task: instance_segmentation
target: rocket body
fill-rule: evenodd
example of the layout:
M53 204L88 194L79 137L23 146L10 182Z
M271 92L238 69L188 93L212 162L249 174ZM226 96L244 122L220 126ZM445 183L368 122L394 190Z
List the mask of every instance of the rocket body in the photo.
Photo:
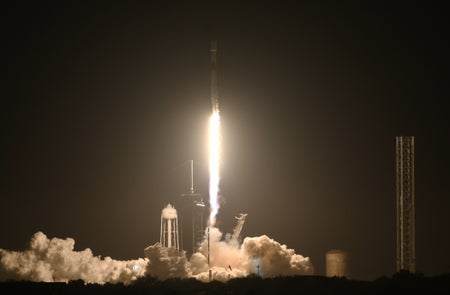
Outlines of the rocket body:
M210 48L211 56L211 95L212 109L213 113L219 112L218 96L217 79L217 42L218 41L215 40L211 41L211 50Z

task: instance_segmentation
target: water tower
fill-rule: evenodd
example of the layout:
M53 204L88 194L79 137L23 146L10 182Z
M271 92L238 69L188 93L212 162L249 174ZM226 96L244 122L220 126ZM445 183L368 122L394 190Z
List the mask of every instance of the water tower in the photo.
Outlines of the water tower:
M340 250L331 250L326 253L326 276L329 277L349 277L348 256L347 252Z
M170 248L174 248L178 250L180 249L179 243L178 224L177 210L170 204L169 204L162 210L161 217L161 221L160 242L163 247Z

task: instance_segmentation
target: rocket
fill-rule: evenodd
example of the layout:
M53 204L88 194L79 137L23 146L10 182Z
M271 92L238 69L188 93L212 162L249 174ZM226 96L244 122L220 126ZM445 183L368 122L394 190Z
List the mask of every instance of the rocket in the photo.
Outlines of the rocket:
M211 95L212 109L213 113L218 113L219 111L218 95L217 78L217 41L212 39L211 44L211 50L210 48L211 56Z

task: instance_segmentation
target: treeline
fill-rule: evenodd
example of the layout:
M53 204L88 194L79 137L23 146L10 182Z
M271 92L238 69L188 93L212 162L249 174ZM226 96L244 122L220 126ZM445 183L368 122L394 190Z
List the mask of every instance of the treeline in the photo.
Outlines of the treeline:
M406 273L398 273L390 277L382 277L373 281L361 281L342 278L330 278L319 276L300 276L269 278L264 279L257 276L251 276L243 278L232 279L225 283L215 281L204 283L194 279L170 279L162 281L149 277L140 279L129 285L119 284L86 284L81 280L64 283L52 283L17 281L4 282L0 283L0 294L124 294L281 294L386 294L450 294L450 274L432 277L428 277Z

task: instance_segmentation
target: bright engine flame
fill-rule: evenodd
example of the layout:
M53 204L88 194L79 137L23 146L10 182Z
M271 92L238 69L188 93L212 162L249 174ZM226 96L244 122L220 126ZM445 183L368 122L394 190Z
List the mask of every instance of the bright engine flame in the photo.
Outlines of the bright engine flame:
M209 138L209 165L210 181L209 186L210 206L210 210L209 225L214 226L219 208L218 196L219 190L219 179L220 157L220 116L218 111L214 111L210 119Z

